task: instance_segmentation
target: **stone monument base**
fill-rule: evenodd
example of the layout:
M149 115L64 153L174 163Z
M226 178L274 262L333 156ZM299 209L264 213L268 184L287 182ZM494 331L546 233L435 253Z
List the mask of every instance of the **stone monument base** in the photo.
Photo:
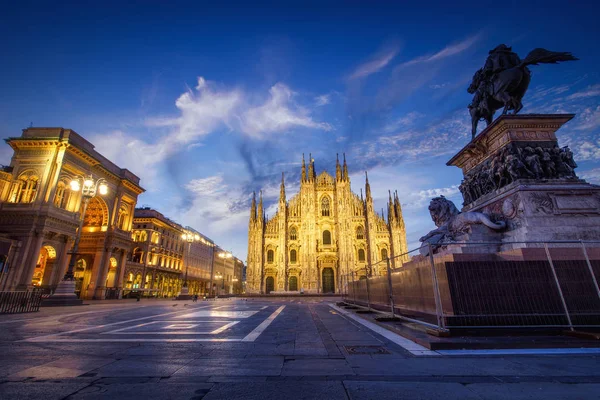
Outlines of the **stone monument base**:
M600 240L600 186L590 184L577 177L574 170L577 166L568 147L560 148L555 133L564 124L575 116L571 114L561 114L537 115L502 115L455 155L447 164L461 168L465 177L460 187L465 202L462 212L476 211L485 213L493 219L505 221L508 227L501 233L501 241L510 246L528 246L517 242L542 242L584 240Z
M59 282L53 295L45 299L43 299L40 305L44 307L61 306L78 306L83 305L83 301L76 296L75 292L76 286L76 282L72 280L67 281L63 280Z

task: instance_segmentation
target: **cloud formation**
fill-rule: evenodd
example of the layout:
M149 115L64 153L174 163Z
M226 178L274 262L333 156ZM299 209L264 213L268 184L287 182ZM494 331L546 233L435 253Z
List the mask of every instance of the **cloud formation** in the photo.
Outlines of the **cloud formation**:
M367 77L372 74L376 73L388 65L395 57L398 53L400 49L398 45L392 47L379 52L378 54L374 56L371 60L360 65L351 73L348 79L353 80Z

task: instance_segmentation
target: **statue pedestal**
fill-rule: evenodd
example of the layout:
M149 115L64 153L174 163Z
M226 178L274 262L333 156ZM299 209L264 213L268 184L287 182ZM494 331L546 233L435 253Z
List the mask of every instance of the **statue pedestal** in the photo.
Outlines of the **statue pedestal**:
M522 115L502 115L455 155L446 165L462 168L464 178L460 188L465 200L462 211L476 211L486 213L494 219L507 221L507 229L501 233L501 241L507 244L502 248L527 247L524 243L508 245L509 242L579 240L600 240L600 186L590 184L578 178L573 170L576 166L568 149L559 147L555 132L564 124L573 118L574 114L526 114Z

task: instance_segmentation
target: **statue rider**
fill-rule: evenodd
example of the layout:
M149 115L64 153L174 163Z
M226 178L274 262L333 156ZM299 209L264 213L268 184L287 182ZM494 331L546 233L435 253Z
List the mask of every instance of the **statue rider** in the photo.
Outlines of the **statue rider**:
M521 62L521 60L517 54L513 52L511 47L506 46L505 44L502 44L490 51L483 68L483 73L489 81L493 82L497 74L505 70L518 66Z
M486 115L489 111L493 115L493 111L489 109L489 99L493 94L494 88L493 83L499 73L503 71L519 65L522 61L517 54L513 52L511 47L502 44L490 51L484 66L478 71L479 79L479 85L477 91L473 100L473 104L480 104Z

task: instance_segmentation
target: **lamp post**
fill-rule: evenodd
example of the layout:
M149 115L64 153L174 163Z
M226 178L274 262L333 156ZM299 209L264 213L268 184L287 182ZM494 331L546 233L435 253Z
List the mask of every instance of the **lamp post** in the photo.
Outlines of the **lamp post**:
M179 295L178 299L182 300L186 300L190 299L189 291L188 286L188 271L190 260L191 250L191 246L194 241L199 241L201 237L197 234L193 234L189 232L182 234L182 239L188 242L188 260L187 258L185 273L183 286Z
M75 295L76 283L74 277L74 269L78 252L82 231L85 216L89 202L97 194L104 195L108 194L108 188L107 181L103 178L95 179L91 174L85 177L76 177L70 183L70 191L77 192L81 190L80 211L81 209L79 224L73 245L70 253L71 255L67 270L62 281L58 284L54 294L44 302L48 304L73 305L81 305L83 301Z

